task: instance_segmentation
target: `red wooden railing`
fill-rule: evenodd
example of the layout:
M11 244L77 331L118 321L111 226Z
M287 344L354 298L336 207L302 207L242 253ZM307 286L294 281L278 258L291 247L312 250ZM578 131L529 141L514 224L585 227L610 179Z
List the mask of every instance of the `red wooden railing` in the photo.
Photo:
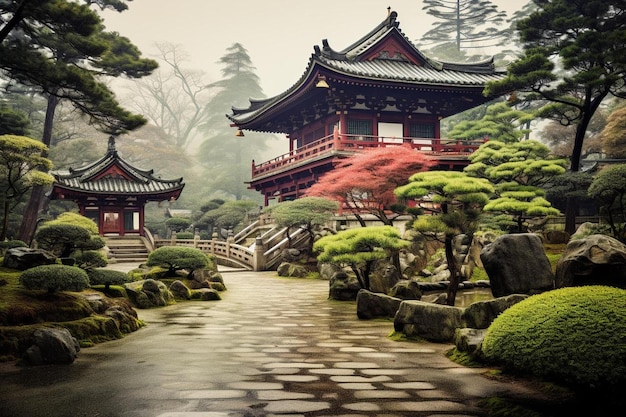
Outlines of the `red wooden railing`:
M252 178L293 166L333 153L343 152L358 152L363 149L405 145L423 152L436 158L441 157L446 158L468 156L487 140L471 141L465 141L434 138L403 138L356 135L341 135L336 133L317 140L297 149L256 165L252 160Z

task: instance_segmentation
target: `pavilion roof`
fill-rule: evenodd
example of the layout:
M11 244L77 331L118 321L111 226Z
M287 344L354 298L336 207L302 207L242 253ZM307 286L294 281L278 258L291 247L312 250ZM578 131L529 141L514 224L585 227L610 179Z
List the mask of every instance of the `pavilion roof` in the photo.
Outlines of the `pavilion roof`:
M146 170L135 167L120 157L115 147L114 137L110 137L107 153L101 159L80 168L70 168L66 171L57 171L52 173L55 179L54 190L62 189L79 193L111 195L125 194L149 196L176 194L176 198L184 188L183 178L165 180L155 176L153 170Z
M279 111L305 99L306 94L310 95L320 76L329 77L346 85L417 91L437 92L443 89L453 89L457 92L470 91L475 95L477 91L481 93L487 82L501 80L506 73L495 68L493 58L479 62L469 63L455 63L439 61L426 57L400 30L396 12L390 12L386 19L364 36L343 50L337 51L330 46L327 40L322 40L322 47L315 46L303 76L290 88L277 96L265 99L250 99L250 105L246 108L232 108L232 114L226 115L235 125L253 130L257 127L266 126L261 131L272 131L267 121Z

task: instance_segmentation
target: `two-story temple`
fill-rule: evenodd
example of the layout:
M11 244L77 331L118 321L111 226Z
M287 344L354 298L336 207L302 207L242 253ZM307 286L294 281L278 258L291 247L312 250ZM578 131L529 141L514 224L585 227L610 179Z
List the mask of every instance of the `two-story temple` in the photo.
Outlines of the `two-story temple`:
M244 130L285 134L289 141L289 152L262 163L252 162L252 175L248 186L264 194L265 206L273 199L281 201L297 198L323 174L331 170L338 160L366 148L405 145L429 154L438 160L438 169L462 169L468 162L467 156L483 142L453 142L440 138L440 120L487 102L496 97L485 97L482 92L487 82L502 79L505 73L494 68L493 60L466 64L441 62L428 58L417 49L400 30L396 12L388 11L387 18L355 43L340 51L333 50L325 39L321 47L315 46L303 76L290 88L278 96L259 100L251 99L249 108L234 108L228 117L237 129L237 136L243 136Z

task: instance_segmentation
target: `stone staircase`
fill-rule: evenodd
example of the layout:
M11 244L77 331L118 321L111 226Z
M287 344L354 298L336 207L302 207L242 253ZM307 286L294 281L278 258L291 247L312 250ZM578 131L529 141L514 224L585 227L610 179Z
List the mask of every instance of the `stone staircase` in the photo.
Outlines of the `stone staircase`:
M107 247L109 248L109 258L114 259L118 263L143 263L147 260L149 252L142 238L138 236L106 236L105 238Z

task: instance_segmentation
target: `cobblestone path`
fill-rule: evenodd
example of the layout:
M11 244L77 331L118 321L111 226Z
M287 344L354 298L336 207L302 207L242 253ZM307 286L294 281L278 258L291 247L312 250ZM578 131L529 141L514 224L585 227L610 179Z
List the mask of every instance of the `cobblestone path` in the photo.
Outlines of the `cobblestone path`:
M279 278L272 272L225 272L224 279L228 289L217 302L184 302L167 308L138 311L148 326L122 339L83 349L73 365L26 368L0 366L0 416L23 417L87 416L92 417L207 417L298 416L387 417L414 416L479 416L485 413L475 405L479 399L505 392L524 395L520 387L494 381L479 375L480 371L459 366L446 359L444 353L450 345L391 341L387 336L393 331L393 322L386 320L361 321L356 318L354 303L328 300L328 282Z

